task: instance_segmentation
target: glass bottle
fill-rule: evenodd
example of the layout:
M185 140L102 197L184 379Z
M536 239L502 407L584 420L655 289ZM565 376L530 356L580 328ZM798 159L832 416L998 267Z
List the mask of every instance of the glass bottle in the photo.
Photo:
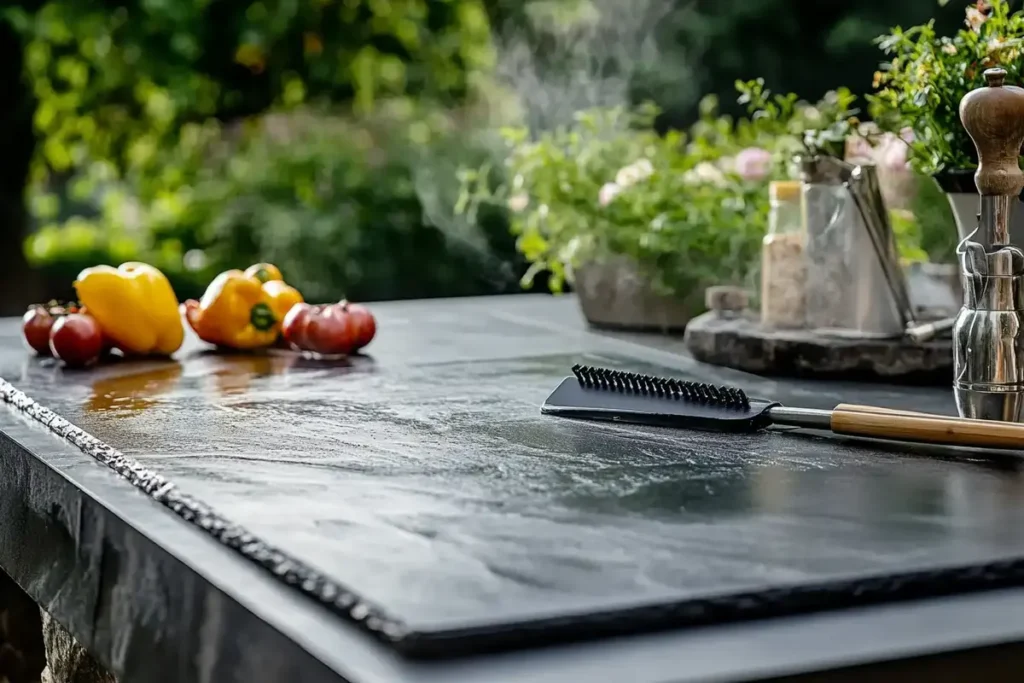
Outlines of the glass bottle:
M793 180L772 182L769 187L770 201L769 227L762 246L761 271L761 323L767 328L799 328L805 325L805 287L806 275L805 252L805 236L801 204L801 182Z

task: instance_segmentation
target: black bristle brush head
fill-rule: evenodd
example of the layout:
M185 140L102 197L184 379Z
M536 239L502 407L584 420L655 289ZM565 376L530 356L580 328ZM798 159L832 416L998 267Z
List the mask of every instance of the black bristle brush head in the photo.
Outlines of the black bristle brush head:
M748 397L743 390L737 388L643 374L577 364L572 367L572 371L578 382L583 388L592 388L607 389L666 398L716 404L726 408L746 408L750 405Z
M755 431L772 423L768 410L778 403L748 397L742 389L680 379L577 364L572 367L573 377L566 378L543 404L541 413L585 419L668 426L719 431Z

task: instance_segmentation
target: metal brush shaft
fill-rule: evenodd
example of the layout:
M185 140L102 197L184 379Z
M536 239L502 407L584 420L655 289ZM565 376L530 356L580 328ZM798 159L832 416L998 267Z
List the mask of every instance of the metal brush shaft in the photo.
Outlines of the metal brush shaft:
M833 411L807 408L795 408L783 406L772 406L767 412L773 424L778 425L814 429L831 430Z

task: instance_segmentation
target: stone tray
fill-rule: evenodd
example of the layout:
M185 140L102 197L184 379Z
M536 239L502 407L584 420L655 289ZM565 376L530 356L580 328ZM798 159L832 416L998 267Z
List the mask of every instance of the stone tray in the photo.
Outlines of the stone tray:
M803 330L769 331L747 317L721 317L718 313L708 312L692 320L686 328L684 342L688 351L699 361L762 375L859 381L883 381L907 384L950 386L952 374L952 340L947 338L919 344L904 340L859 340L822 336Z

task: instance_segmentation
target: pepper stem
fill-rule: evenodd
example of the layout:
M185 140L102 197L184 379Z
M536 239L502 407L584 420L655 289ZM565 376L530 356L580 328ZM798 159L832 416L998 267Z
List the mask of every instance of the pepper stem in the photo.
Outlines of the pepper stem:
M254 328L261 332L270 330L277 322L276 318L271 308L266 303L260 302L253 306L250 313L250 321Z

